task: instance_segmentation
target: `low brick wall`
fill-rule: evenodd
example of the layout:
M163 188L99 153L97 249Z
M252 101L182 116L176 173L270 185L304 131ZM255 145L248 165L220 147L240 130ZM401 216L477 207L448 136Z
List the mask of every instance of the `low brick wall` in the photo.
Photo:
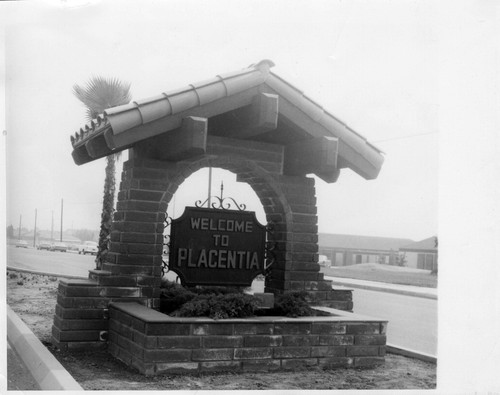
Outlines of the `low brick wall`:
M387 321L376 319L326 307L316 308L329 316L289 318L285 317L256 317L245 319L233 319L215 320L207 318L187 318L171 317L136 303L111 303L109 307L110 316L108 349L112 355L148 376L166 373L187 373L221 371L266 371L296 369L311 366L318 366L326 368L349 367L372 367L385 362Z

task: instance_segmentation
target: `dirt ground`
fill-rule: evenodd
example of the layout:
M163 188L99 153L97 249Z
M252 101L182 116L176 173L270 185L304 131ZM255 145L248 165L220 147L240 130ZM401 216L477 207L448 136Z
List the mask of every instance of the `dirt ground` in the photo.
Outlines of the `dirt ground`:
M386 365L371 369L352 369L324 370L319 368L290 372L256 373L235 373L192 375L164 375L153 377L145 377L112 357L105 351L71 353L58 351L51 343L51 329L57 294L58 278L19 272L7 271L7 302L10 306L85 390L234 390L317 389L436 389L436 365L392 354L386 354Z

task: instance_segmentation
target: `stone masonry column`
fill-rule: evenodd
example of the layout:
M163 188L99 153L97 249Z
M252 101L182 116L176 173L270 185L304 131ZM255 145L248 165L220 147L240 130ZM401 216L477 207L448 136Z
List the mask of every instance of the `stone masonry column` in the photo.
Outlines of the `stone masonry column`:
M320 266L318 262L318 223L314 182L314 178L290 176L278 176L276 181L284 194L287 204L279 205L285 209L283 213L274 213L269 216L274 222L276 246L276 261L272 270L266 281L265 292L284 293L303 290L308 293L311 304L326 306L346 310L352 310L352 292L348 290L332 290L332 281L324 279L324 274L320 272ZM269 207L265 208L266 212L276 211L270 200Z
M124 164L121 186L118 196L117 207L113 222L109 250L103 268L103 272L109 272L109 279L100 279L108 286L110 282L137 288L136 296L143 299L144 304L151 308L159 308L159 294L160 290L164 223L167 204L160 202L168 184L169 170L171 163L133 158Z
M64 279L59 282L57 302L52 331L52 342L61 349L84 349L106 347L108 324L108 306L110 302L137 302L154 309L159 307L159 299L163 243L163 225L167 203L159 203L166 187L171 163L143 160L139 158L133 158L124 164L117 206L112 227L109 250L101 270L90 270L88 280L74 280Z

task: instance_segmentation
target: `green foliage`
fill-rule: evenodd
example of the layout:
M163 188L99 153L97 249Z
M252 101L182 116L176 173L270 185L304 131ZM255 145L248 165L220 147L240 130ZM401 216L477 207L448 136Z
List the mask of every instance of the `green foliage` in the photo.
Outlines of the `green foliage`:
M277 296L275 301L274 314L279 315L290 317L311 316L315 315L314 311L309 305L307 301L307 293L304 291L297 291Z
M100 269L105 261L108 250L108 245L110 237L113 213L114 213L115 181L115 163L116 155L111 155L106 157L105 178L103 196L103 203L101 215L101 220L98 244L98 250L95 261L97 270Z
M398 253L400 254L396 255L396 265L399 266L403 267L406 266L407 260L406 253Z
M6 230L7 238L14 238L14 227L12 225L8 225L10 226L7 226Z
M100 76L94 76L89 79L84 87L75 84L73 87L73 94L83 103L87 110L87 118L89 121L95 118L109 108L129 103L131 99L130 88L130 83L123 82L116 78L108 78Z
M99 76L93 76L84 87L75 84L73 87L73 94L83 103L86 108L87 120L89 121L95 118L107 109L126 104L131 100L130 83L123 82L116 78L107 78ZM108 244L110 236L110 232L114 210L115 184L115 161L118 157L118 154L107 156L106 161L103 201L103 205L101 217L101 222L96 260L96 269L101 269L103 263L106 259L106 255L108 251Z
M241 318L264 314L290 317L313 316L317 313L307 303L307 292L299 291L277 296L274 308L263 312L258 309L258 304L252 295L243 294L240 288L222 287L202 287L186 288L179 284L166 280L161 283L160 311L166 314L183 317L209 317L214 319L235 318Z
M181 307L184 304L188 302L194 298L196 294L180 285L170 281L166 281L162 283L160 298L160 311L166 314L170 314Z
M160 311L166 314L171 314L182 306L194 299L193 303L197 303L195 307L186 307L186 309L193 309L193 316L209 316L211 309L214 311L213 315L221 317L225 315L224 311L227 310L229 315L236 311L241 311L242 314L246 314L246 310L238 307L238 302L230 303L231 296L224 300L225 307L220 308L216 307L213 308L205 302L213 297L226 295L235 296L237 300L241 294L241 289L233 287L209 286L186 288L179 284L167 280L163 280L161 285L160 304Z
M188 317L198 317L207 316L214 319L237 318L252 317L257 306L255 299L250 295L242 294L227 294L212 294L198 295L190 301L186 303L176 312L175 316Z

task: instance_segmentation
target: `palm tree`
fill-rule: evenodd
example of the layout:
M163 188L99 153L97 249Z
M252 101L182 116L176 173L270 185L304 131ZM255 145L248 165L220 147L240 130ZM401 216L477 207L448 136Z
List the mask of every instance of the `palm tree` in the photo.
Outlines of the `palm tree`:
M126 104L131 101L130 87L130 83L125 83L115 78L106 78L99 76L92 76L84 87L75 84L73 87L73 94L83 103L86 108L86 115L87 121L93 120L106 109L120 105ZM106 161L104 191L98 247L95 263L96 263L96 269L100 270L105 259L108 249L108 245L114 208L115 188L115 163L119 158L120 153L106 156Z

